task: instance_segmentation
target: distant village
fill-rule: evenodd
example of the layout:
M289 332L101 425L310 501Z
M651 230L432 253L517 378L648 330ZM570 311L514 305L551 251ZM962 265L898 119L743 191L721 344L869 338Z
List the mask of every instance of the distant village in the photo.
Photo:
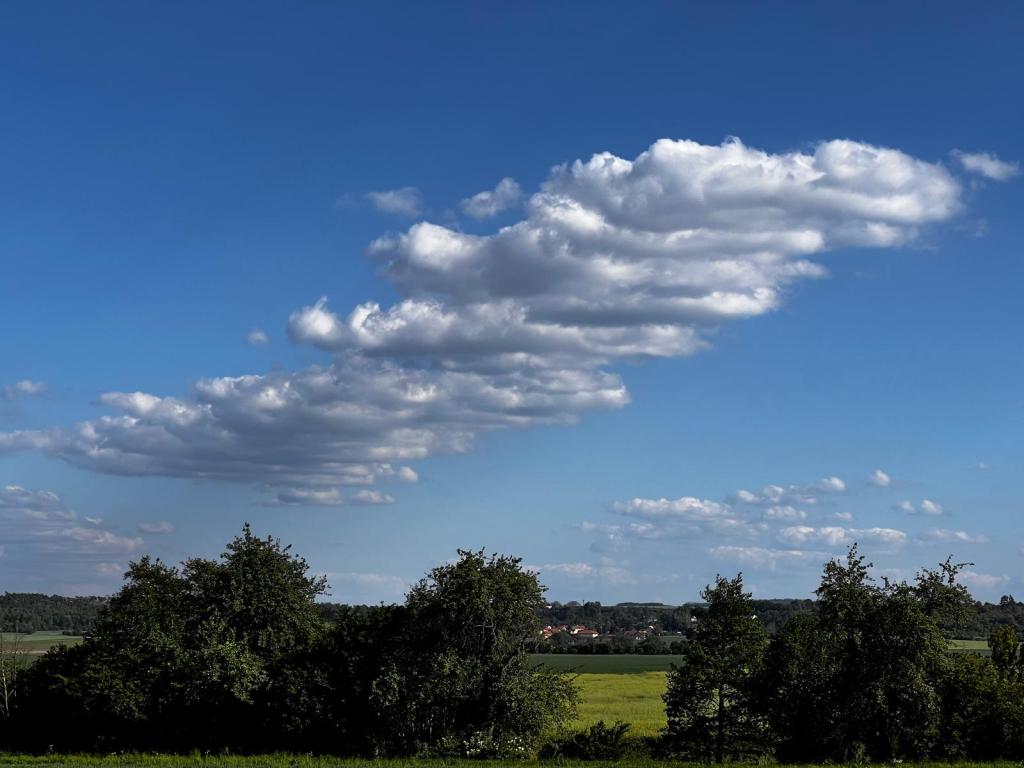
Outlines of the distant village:
M596 628L580 624L546 625L540 632L540 641L538 651L556 652L560 650L587 650L613 652L679 653L683 650L685 633L681 631L664 631L652 624L641 628L627 629L603 633ZM698 617L691 617L691 622L696 623Z

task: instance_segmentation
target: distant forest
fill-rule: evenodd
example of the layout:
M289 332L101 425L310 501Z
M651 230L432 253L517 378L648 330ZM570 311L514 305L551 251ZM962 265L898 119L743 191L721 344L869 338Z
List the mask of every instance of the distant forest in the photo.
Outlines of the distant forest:
M595 601L581 603L574 601L565 603L553 602L539 611L541 625L584 625L605 634L612 634L654 626L657 631L668 633L687 632L693 616L699 618L707 610L704 604L694 602L676 606L657 603L624 603L608 606ZM11 592L0 594L0 631L26 633L44 631L53 631L76 635L91 634L101 610L110 600L106 597L75 597ZM1011 596L1005 596L997 603L976 602L977 610L968 623L953 633L958 639L987 639L998 626L1012 625L1024 636L1024 602L1018 602ZM816 609L816 601L808 599L752 600L756 616L769 635L775 635L790 618L800 615L812 615ZM319 602L317 608L324 619L332 623L338 616L370 611L368 606L350 606L338 603Z

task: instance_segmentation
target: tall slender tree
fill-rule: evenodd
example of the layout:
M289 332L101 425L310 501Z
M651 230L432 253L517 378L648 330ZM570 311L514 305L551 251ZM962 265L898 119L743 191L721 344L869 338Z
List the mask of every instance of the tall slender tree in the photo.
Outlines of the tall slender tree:
M744 592L740 573L733 579L716 576L715 585L706 587L701 596L709 605L692 632L682 663L670 671L665 698L668 723L667 737L671 748L679 754L716 762L741 759L760 752L765 733L764 724L753 705L754 687L764 656L766 637L761 624L753 614L749 592Z

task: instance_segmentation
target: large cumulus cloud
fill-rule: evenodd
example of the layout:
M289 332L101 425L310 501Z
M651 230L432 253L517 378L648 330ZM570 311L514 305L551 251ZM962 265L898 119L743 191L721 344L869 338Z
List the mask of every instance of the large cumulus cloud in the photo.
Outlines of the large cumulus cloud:
M914 240L923 227L952 218L962 207L962 187L944 167L892 150L844 140L824 142L809 150L772 154L729 140L719 146L662 139L631 161L606 152L558 168L527 202L525 219L487 235L473 235L425 221L371 243L368 252L402 298L390 307L371 301L337 314L323 299L296 310L287 323L291 340L317 346L331 356L323 365L299 371L203 380L184 398L115 392L102 397L111 414L68 428L0 435L0 450L38 449L101 472L213 478L287 488L320 490L410 475L401 462L469 449L477 434L496 429L572 421L589 410L622 407L630 400L624 383L607 367L623 360L692 355L707 346L715 328L729 321L761 315L780 306L791 284L827 274L815 258L830 250L850 246L890 247Z

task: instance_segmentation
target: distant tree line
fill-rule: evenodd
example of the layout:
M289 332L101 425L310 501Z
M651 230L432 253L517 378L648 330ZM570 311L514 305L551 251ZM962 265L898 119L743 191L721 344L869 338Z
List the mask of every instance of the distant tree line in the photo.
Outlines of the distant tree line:
M606 635L612 635L630 630L640 630L652 626L658 631L671 634L689 631L695 618L699 619L706 609L705 605L694 602L676 606L658 603L625 603L606 605L596 601L574 602L564 603L554 602L545 606L540 612L540 619L544 625L581 625L593 628ZM754 612L769 634L775 634L792 616L814 612L814 601L809 599L765 599L752 601Z
M659 632L685 634L706 609L706 605L699 602L671 605L659 603L625 603L605 605L597 601L547 603L536 609L541 625L583 625L591 627L606 635L612 635L653 625ZM15 632L56 631L79 635L90 633L109 597L72 597L27 593L0 593L0 631ZM975 603L973 615L961 626L956 628L955 637L965 639L987 639L996 628L1010 623L1024 636L1024 602L1017 602L1013 596L1005 595L996 603ZM755 599L750 602L754 613L769 635L774 636L792 618L798 615L813 615L816 609L816 601L812 599ZM378 606L356 605L318 601L315 610L327 623L334 623L340 616L369 615L378 610Z
M130 565L123 588L105 605L91 633L81 645L55 647L17 676L10 707L0 711L0 751L227 751L247 753L285 750L360 755L408 755L515 756L533 753L542 733L565 722L574 712L575 690L568 675L534 669L525 650L526 640L536 635L543 590L535 574L522 570L519 559L460 550L458 561L436 568L412 588L403 605L339 610L330 624L322 619L315 600L327 588L323 579L309 575L307 563L274 538L257 538L247 526L218 560L190 559L177 568L146 558Z
M100 612L109 599L105 597L69 597L29 593L8 593L0 594L0 631L22 633L42 631L54 631L77 635L89 632L95 624Z

